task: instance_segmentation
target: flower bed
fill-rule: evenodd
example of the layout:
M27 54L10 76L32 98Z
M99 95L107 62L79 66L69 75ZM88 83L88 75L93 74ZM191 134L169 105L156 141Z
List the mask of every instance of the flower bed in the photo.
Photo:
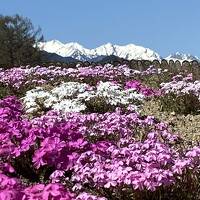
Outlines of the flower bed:
M183 95L193 95L199 103L199 81L193 81L191 75L186 77L178 75L173 78L172 82L162 84L161 89L148 86L141 80L143 76L147 82L150 75L155 75L159 80L167 70L156 69L151 67L145 71L132 70L127 66L113 66L108 64L104 66L98 66L70 69L65 69L58 67L53 67L44 68L39 66L34 68L24 67L0 71L0 83L8 90L6 97L0 100L0 200L26 200L30 199L47 200L51 199L60 200L119 200L128 199L132 200L149 199L162 199L166 200L173 199L199 199L200 158L200 146L185 145L185 141L179 133L174 133L170 125L150 115L141 115L140 110L144 101L154 100L158 99L167 102L167 108L178 107L178 98L183 99ZM181 104L182 109L189 104ZM16 96L7 96L10 92ZM167 98L169 94L176 98ZM195 106L190 102L189 106ZM193 97L188 99L192 101Z

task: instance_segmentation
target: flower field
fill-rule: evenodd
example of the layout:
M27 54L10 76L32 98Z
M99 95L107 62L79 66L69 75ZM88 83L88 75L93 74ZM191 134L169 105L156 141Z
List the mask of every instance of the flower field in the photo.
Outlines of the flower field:
M185 137L185 132L175 127L167 120L163 120L154 114L152 110L156 107L158 112L169 117L172 113L174 118L192 116L196 117L200 115L200 78L190 70L156 68L152 66L143 71L132 69L126 65L114 66L110 64L96 66L82 67L78 65L74 68L65 68L53 66L45 67L40 66L32 67L23 67L7 69L0 69L0 200L114 200L160 200L183 199L196 200L200 199L200 148L196 133L191 133L191 137ZM150 108L149 114L144 112L144 108L150 102L156 102ZM200 127L196 127L200 134Z

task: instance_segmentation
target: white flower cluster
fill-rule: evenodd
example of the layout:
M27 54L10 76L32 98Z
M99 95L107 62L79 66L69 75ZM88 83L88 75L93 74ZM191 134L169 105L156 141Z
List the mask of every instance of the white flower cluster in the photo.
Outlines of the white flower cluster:
M136 100L141 101L144 99L144 95L142 94L137 93L134 89L123 90L120 85L117 85L110 82L100 82L98 86L97 87L96 95L98 96L102 96L107 99L108 103L112 104L110 105L115 105L120 104L127 105L131 103L132 101Z
M108 104L113 105L117 105L121 104L129 106L132 105L136 108L134 104L137 100L138 103L144 99L144 95L138 93L133 89L123 90L122 86L118 84L115 84L111 82L101 82L95 87L91 87L85 83L71 82L67 82L60 85L56 87L49 91L41 87L38 87L34 89L27 91L25 97L22 98L27 113L37 112L41 108L45 109L54 110L65 112L77 112L84 111L86 108L85 101L89 101L91 98L100 97L104 98Z
M25 108L27 113L37 112L41 107L50 109L55 110L67 112L79 112L85 109L85 106L81 103L79 99L75 98L72 97L74 97L78 94L85 92L87 90L88 86L87 84L83 84L75 82L66 82L68 83L63 83L59 86L54 88L50 91L48 91L41 87L38 87L34 89L27 91L25 97L22 98L23 102L24 102Z

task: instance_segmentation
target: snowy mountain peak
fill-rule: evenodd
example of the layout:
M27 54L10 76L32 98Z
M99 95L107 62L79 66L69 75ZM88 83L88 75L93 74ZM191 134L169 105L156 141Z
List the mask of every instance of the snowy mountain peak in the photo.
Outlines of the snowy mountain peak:
M48 41L48 43L57 44L55 43L62 44L60 41L56 40L50 40L52 41Z
M160 60L161 58L157 53L150 49L142 47L143 46L137 46L133 44L129 44L122 46L118 45L114 45L110 43L107 43L103 45L93 49L88 49L77 43L72 42L64 44L57 40L53 40L46 42L42 42L38 45L40 49L46 51L50 53L55 53L61 56L66 57L70 57L84 61L96 58L100 56L108 56L113 55L126 59L130 60L133 59L138 59L151 60L158 59Z
M114 45L113 44L109 42L103 45L104 46L110 47Z
M173 54L171 54L167 57L164 59L168 60L172 60L176 61L174 60L185 61L183 60L191 61L195 60L199 61L200 59L196 56L194 56L190 54L186 54L178 52L177 52Z
M64 44L65 47L69 47L79 49L83 49L84 47L78 43L74 42L70 42L72 43L68 43Z

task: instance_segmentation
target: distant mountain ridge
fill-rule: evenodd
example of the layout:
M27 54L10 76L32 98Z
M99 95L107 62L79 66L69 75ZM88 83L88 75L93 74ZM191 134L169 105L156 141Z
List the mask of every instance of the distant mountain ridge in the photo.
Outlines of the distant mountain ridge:
M136 60L161 60L162 58L159 54L152 50L151 49L140 46L134 45L135 44L130 44L122 46L118 45L114 45L110 43L105 44L93 49L89 49L85 48L81 45L75 42L72 42L64 44L61 42L57 40L50 40L52 41L43 42L39 43L39 47L45 56L45 58L56 61L66 62L87 61L94 62L98 62L102 60L103 59L108 61L107 57L114 56L116 60L117 57L129 60L135 59ZM174 61L178 60L181 62L185 60L191 61L194 60L200 61L200 59L196 56L190 55L192 54L186 54L177 52L173 54L171 54L165 58L163 59L170 60L174 60ZM48 52L49 54L46 53Z
M60 56L65 57L71 57L78 60L82 61L86 61L98 59L99 56L103 57L104 56L109 56L113 55L122 58L129 60L133 59L142 60L152 60L156 59L160 60L162 58L157 53L152 50L148 48L146 48L132 44L130 44L122 46L118 45L114 45L110 43L100 46L94 49L88 49L77 43L68 43L64 44L57 40L53 40L51 41L39 43L39 48L44 51L51 53L55 53Z
M45 51L41 51L42 58L43 62L58 62L69 63L76 62L80 61L71 57L63 57L59 55L58 55L55 53L50 53Z
M195 60L200 61L200 59L196 56L194 56L190 54L186 54L178 52L177 52L173 54L170 54L169 56L164 59L168 60L172 60L176 61L177 60L181 61L188 60L186 61L191 61Z

